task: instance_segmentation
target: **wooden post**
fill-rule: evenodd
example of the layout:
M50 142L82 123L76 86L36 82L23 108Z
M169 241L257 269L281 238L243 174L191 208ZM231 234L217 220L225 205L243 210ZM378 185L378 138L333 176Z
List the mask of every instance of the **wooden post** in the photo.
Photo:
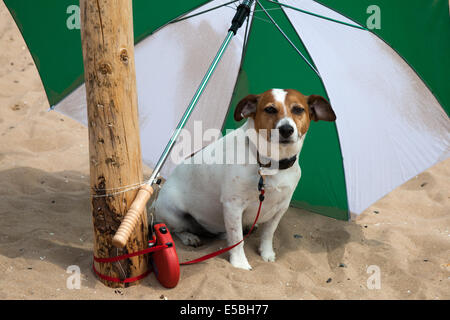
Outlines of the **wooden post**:
M126 246L122 250L112 246L112 238L137 194L137 189L125 192L122 187L139 184L143 181L138 119L134 50L132 0L80 0L82 29L81 28L88 113L91 190L93 195L91 199L94 229L94 255L103 259L147 248L148 232L146 212L144 212ZM144 255L113 263L94 263L97 271L104 275L121 279L138 276L147 271L147 262ZM124 284L101 280L106 285L112 287L124 287Z

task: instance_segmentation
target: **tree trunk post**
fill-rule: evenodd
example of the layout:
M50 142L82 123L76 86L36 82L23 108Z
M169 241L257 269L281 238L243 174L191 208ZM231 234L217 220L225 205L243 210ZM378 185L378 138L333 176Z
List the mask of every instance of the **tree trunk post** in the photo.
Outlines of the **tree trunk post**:
M122 249L115 248L112 244L112 238L137 194L137 189L127 190L126 186L136 187L143 181L138 116L135 69L132 0L80 0L81 18L82 26L81 30L88 114L90 169L91 199L94 230L94 256L101 258L107 258L147 248L148 230L146 212L144 212L126 246ZM96 270L103 275L123 279L144 274L147 270L146 256L139 256L113 263L95 263ZM124 287L127 285L100 279L108 287Z

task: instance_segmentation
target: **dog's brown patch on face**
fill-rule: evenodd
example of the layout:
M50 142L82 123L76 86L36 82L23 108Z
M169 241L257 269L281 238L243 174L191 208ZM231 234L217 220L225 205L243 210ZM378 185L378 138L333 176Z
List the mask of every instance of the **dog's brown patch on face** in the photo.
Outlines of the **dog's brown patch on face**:
M284 102L276 100L271 89L261 94L259 98L255 116L254 118L255 122L255 129L259 132L264 129L268 136L268 141L270 138L271 130L275 129L278 122L285 117L293 119L297 127L298 134L304 135L307 131L309 127L311 119L310 120L309 107L307 101L307 97L295 90L291 89L286 89L286 96ZM299 113L298 111L303 109L303 111ZM272 109L266 109L268 108L274 108Z
M275 100L271 90L268 90L260 95L258 102L256 113L254 119L255 124L255 128L258 133L264 130L264 134L266 131L268 135L267 139L270 140L271 131L273 128L274 130L279 119L279 115L283 113L283 106ZM271 107L277 111L274 113L269 113L264 110Z
M285 102L288 112L289 116L293 119L296 124L299 134L304 135L308 130L311 122L309 106L307 102L307 97L295 90L291 89L287 89L288 94L287 94ZM302 113L298 113L298 110L300 110L303 109Z

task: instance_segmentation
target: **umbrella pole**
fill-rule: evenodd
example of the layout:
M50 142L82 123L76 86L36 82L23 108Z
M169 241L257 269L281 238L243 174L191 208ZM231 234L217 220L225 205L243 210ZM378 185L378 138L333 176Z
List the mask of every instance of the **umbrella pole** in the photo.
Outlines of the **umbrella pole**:
M136 198L113 239L113 243L117 248L121 248L126 244L129 237L135 228L137 222L153 192L152 186L156 181L160 171L181 132L198 102L219 62L232 38L248 17L254 0L245 0L242 4L238 6L237 11L232 21L232 24L222 44L200 84L198 88L169 141L158 161L148 181L140 190Z
M82 29L81 28L88 116L90 167L91 199L94 230L94 256L101 258L108 258L147 248L148 234L146 211L141 212L136 222L136 227L128 242L124 244L124 249L118 249L112 245L112 238L137 194L136 190L127 191L119 188L125 185L139 184L143 180L138 116L134 52L132 0L80 0ZM138 256L115 263L95 263L95 269L104 276L122 279L135 277L147 273L147 261L144 256ZM127 284L100 279L101 282L110 287L123 287Z

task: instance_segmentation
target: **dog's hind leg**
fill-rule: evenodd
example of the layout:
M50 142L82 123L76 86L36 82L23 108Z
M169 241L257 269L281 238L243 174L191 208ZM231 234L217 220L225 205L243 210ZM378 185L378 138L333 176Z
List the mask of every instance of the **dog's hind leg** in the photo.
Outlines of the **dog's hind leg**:
M191 223L190 219L187 218L185 213L173 210L171 211L165 211L165 214L158 214L156 209L155 212L158 220L162 220L168 227L170 231L178 237L182 242L185 245L196 247L200 246L202 244L200 239L197 235L192 232L197 231L193 227Z
M196 247L203 245L199 237L196 235L192 233L186 231L184 232L175 232L175 235L181 240L184 245Z
M174 203L168 199L167 194L161 193L155 204L155 212L156 220L163 222L167 225L171 233L175 234L182 242L185 246L186 245L197 247L201 245L201 239L193 233L200 230L197 227L193 222L193 218L182 210L176 207Z

